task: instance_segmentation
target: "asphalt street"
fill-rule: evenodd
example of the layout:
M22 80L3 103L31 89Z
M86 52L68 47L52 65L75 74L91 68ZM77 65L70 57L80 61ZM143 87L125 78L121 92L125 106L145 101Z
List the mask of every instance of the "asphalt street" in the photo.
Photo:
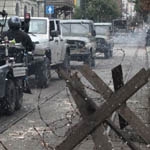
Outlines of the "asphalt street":
M13 120L14 116L18 116L24 111L28 111L34 108L35 110L30 112L28 115L16 123L7 130L4 133L0 134L0 139L8 150L51 150L63 140L67 135L71 126L77 123L81 119L75 104L64 81L59 79L56 73L52 70L52 77L51 82L48 88L40 90L33 86L32 94L25 94L23 108L12 116L3 116L0 118L0 122L7 120ZM113 37L115 44L113 55L113 57L109 59L104 59L103 54L97 54L96 65L93 69L97 74L114 91L113 86L112 76L111 72L113 68L120 64L122 65L124 81L126 83L130 79L142 68L149 69L149 53L145 47L145 38L146 34L144 29L139 29L132 33L123 33L117 34ZM150 125L149 111L149 85L147 84L137 93L129 99L128 104L131 109L139 116L146 125ZM113 134L110 139L114 150L129 150L126 143L122 142ZM76 147L75 150L94 150L94 146L93 142L89 136ZM99 100L99 96L91 90L88 94L96 101L99 106L103 102ZM136 143L138 147L144 150L148 150L149 148L139 143ZM71 65L82 65L82 63L72 62ZM0 150L6 150L4 146L0 145ZM117 122L117 115L113 121ZM109 132L112 133L111 129Z

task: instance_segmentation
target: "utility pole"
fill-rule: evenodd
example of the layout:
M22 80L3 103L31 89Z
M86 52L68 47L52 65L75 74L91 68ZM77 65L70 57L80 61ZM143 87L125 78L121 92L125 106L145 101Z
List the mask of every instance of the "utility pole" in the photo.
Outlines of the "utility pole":
M121 1L121 18L123 18L123 4L122 0Z
M46 0L44 0L44 17L46 17Z
M86 7L87 3L86 5L87 1L86 3L87 0L81 0L81 8L83 12L83 17L86 18Z
M87 3L86 0L84 0L84 17L86 18L87 17L86 14L86 7Z

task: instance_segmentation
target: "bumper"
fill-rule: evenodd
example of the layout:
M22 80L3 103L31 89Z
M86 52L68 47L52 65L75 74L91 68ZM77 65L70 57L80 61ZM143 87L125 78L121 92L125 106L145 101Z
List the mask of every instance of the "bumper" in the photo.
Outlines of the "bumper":
M88 58L90 54L91 53L80 53L76 54L71 54L70 57L71 55L71 60L78 61L82 61Z
M9 70L9 69L8 65L2 65L4 66L0 66L0 90L1 88L0 93L0 98L3 98L5 94L6 78L6 76Z
M104 53L109 51L111 50L107 49L96 48L96 52Z
M76 61L83 61L89 57L90 53L89 49L72 49L70 52L70 56L71 60Z

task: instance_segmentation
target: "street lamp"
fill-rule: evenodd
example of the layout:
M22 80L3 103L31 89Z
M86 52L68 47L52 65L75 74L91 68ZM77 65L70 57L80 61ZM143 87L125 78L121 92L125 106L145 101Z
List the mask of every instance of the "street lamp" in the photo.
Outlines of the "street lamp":
M44 0L44 17L46 17L46 0Z

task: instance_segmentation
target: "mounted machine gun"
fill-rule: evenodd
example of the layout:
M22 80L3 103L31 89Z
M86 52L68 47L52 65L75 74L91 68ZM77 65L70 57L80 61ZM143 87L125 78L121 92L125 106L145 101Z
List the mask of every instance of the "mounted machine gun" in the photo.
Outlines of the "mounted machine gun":
M0 14L3 18L3 23L0 23L1 32L0 37L0 90L0 112L4 114L10 115L16 110L20 109L22 105L23 95L23 91L25 87L26 83L25 81L27 76L27 53L25 49L20 43L16 43L15 40L10 41L9 42L7 37L6 36L3 40L1 37L2 33L3 33L3 29L5 26L7 18L7 14L5 11L1 11Z

